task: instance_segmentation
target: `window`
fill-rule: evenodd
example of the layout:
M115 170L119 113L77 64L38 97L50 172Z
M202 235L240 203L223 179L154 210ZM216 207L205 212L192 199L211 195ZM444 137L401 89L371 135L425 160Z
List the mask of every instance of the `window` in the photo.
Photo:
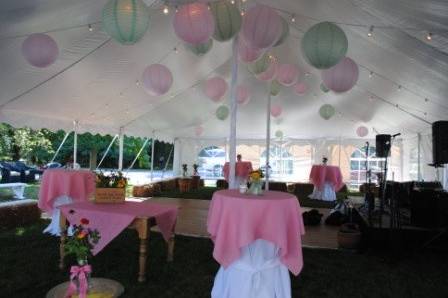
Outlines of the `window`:
M375 147L370 147L368 156L366 159L366 147L355 150L352 154L350 160L350 179L349 186L351 189L358 190L360 185L366 182L366 161L368 167L371 171L371 183L377 183L378 181L377 174L382 173L382 166L383 158L376 158L376 152Z
M208 178L219 178L223 177L223 167L226 158L226 154L224 148L215 146L211 146L202 149L198 155L198 162L199 166L198 171L201 177Z
M409 165L409 179L411 180L415 180L415 181L419 180L418 173L418 163L419 159L418 152L418 148L414 148L410 150ZM420 160L422 160L422 155L420 152Z

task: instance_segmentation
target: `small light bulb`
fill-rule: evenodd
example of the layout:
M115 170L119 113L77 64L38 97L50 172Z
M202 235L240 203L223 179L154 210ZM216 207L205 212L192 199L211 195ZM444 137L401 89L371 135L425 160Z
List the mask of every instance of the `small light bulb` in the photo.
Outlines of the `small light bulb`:
M235 4L235 1L233 0L231 0L231 4Z
M136 84L138 87L140 83L139 80L136 80Z
M173 49L176 54L178 53L178 51L177 47L173 47L175 48Z
M429 41L433 40L432 39L432 33L430 32L428 32L426 36L426 39Z
M293 13L291 17L291 22L295 23L294 22L296 21L295 16Z
M374 26L372 26L374 25L370 26L369 31L367 34L368 37L372 37L373 35Z
M240 16L244 16L245 15L245 11L246 10L242 9L240 14L242 15Z
M374 74L372 70L369 75L369 78L372 78Z
M88 24L88 29L91 33L93 30L93 28L91 24Z
M163 13L166 15L170 14L169 13L169 9L168 6L165 6L163 9Z

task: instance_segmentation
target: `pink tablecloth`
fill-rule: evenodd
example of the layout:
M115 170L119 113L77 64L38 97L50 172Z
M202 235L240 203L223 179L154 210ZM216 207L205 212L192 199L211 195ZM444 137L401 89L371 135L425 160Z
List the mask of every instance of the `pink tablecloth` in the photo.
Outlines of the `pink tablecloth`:
M262 196L257 196L242 194L235 190L222 190L214 193L208 214L207 229L214 243L213 256L222 266L226 267L239 258L241 253L241 248L250 244L257 239L261 239L272 242L280 248L280 258L282 262L293 274L298 275L303 266L301 242L301 237L305 232L300 206L296 197L287 193L272 191L265 192Z
M148 202L126 202L123 204L96 204L89 202L79 202L59 207L61 211L66 217L70 223L79 225L81 218L87 218L90 222L88 227L92 229L96 229L100 232L101 238L99 242L92 251L94 256L100 251L122 231L136 218L141 217L154 217L159 228L165 240L168 241L172 235L176 222L178 211L177 207Z
M241 162L236 162L235 165L235 175L239 177L247 178L249 174L252 170L252 166L251 162L247 162L243 161ZM229 162L226 162L223 169L224 176L227 181L228 181L229 177L229 169L230 167Z
M330 182L333 187L335 191L339 191L343 186L344 184L342 180L342 175L339 167L335 166L323 165L313 165L310 174L309 178L312 183L320 190L322 190L324 186L325 182Z
M47 212L51 212L53 209L53 203L60 196L65 195L71 198L74 202L86 201L90 195L95 191L95 175L92 171L83 170L49 169L45 171L43 175L39 195L39 200L38 204L39 208Z

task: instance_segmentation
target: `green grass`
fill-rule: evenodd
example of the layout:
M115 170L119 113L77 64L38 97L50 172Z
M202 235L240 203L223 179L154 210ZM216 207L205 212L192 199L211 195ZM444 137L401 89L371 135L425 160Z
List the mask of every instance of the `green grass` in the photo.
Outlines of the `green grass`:
M304 249L304 268L299 277L291 277L293 297L311 298L330 297L407 297L429 297L433 298L447 297L448 291L448 258L444 255L426 252L406 258L397 263L389 263L379 254L357 254L333 250L322 250ZM123 284L126 290L124 297L136 298L143 297L165 297L194 298L209 297L215 275L219 266L212 257L213 244L209 239L200 239L176 236L175 258L173 263L165 263L165 244L161 236L154 233L150 236L147 281L141 285L135 280L138 269L138 239L134 230L126 230L108 245L105 249L92 259L93 277L102 277L114 279ZM0 231L0 297L44 297L45 293L54 286L69 279L68 268L61 272L58 268L58 238L41 234L46 221L29 227Z
M24 197L28 199L38 200L38 196L40 185L41 184L28 184L25 188ZM15 200L13 192L9 189L5 188L1 188L0 191L0 203L3 202L11 201Z

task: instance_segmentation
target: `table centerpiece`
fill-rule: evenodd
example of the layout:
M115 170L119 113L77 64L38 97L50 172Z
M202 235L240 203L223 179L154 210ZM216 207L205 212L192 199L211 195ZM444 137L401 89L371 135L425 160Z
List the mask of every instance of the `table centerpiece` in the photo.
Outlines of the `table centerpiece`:
M94 203L125 203L125 195L127 183L127 179L123 175L121 171L111 174L107 176L101 172L96 175L96 183L95 196Z
M264 176L260 168L256 170L252 171L249 174L249 178L250 186L247 192L247 193L255 195L262 195L262 185L263 183L261 179L265 177Z

